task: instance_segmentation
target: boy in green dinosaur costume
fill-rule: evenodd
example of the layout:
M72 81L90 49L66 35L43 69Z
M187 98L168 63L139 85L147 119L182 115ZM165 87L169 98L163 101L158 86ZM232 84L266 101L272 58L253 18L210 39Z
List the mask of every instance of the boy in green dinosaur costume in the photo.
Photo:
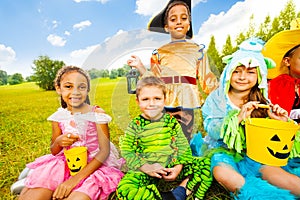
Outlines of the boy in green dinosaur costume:
M176 118L164 112L166 89L164 82L157 77L150 76L142 79L137 84L136 99L142 113L131 121L124 135L120 139L120 144L121 154L126 160L129 170L120 182L117 189L118 198L123 199L186 199L187 195L192 191L194 196L202 200L213 179L210 173L210 159L202 157L193 157L189 144ZM170 192L161 191L161 186L168 185L172 185L173 182L177 184L181 182L179 186Z

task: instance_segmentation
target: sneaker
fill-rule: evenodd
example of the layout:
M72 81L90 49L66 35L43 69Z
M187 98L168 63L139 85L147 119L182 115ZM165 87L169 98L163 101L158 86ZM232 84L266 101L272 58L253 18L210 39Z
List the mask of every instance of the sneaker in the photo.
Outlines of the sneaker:
M16 195L20 194L22 190L25 186L25 178L24 178L22 179L21 179L12 184L11 188L9 189L11 189L11 193L15 195Z

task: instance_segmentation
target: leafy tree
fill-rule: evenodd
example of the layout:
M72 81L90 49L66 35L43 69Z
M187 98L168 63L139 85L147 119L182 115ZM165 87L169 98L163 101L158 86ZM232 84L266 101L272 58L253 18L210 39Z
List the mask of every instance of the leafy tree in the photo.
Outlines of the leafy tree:
M101 77L101 71L97 69L93 68L89 70L88 71L88 72L90 76L91 79L93 79Z
M65 65L63 61L52 60L47 56L39 56L39 58L33 62L35 66L34 68L33 66L34 74L34 79L39 87L40 87L46 90L54 90L55 88L53 82L55 78L57 71Z
M272 22L272 24L270 32L270 38L277 33L280 32L280 28L279 30L280 25L279 18L277 17L275 17Z
M296 18L295 4L294 4L293 0L289 0L283 10L280 12L279 16L274 18L272 22L272 26L271 27L270 32L267 39L269 39L274 35L279 32L283 30L289 30L290 28L290 22L294 19Z
M104 69L100 71L101 73L100 77L106 78L109 77L109 70L105 69Z
M132 67L127 64L124 64L123 67L126 71L130 71Z
M29 76L25 78L27 82L34 82L35 81L35 77L32 75L30 76Z
M239 33L235 40L237 45L234 49L235 52L238 48L239 44L240 44L245 40L251 37L255 36L255 29L254 16L253 13L250 17L250 20L248 30L245 30Z
M120 77L122 77L126 76L131 69L132 68L128 65L126 64L124 64L122 68L118 68L117 71L118 69L118 76Z
M248 29L245 34L245 37L248 38L253 37L255 33L255 25L254 20L254 16L253 13L250 17L250 21L249 24Z
M18 73L16 73L8 77L8 82L10 85L14 85L19 84L24 82L24 77L23 79L22 74Z
M214 36L211 36L210 42L208 48L207 53L209 60L209 64L213 73L217 76L219 76L223 70L224 66L222 62L221 56L220 56L218 51L216 47L215 38Z
M225 45L223 47L222 53L222 57L228 55L232 54L236 49L237 48L234 48L232 44L230 35L228 35L226 41Z
M109 77L111 79L116 79L118 76L118 70L114 69L112 70L111 71Z
M279 23L279 31L285 30L289 30L290 28L290 22L296 18L296 9L295 11L296 6L293 0L289 0L282 11L280 13L278 17Z
M246 41L246 36L241 32L237 37L235 41L236 41L237 46L239 46L239 44L241 44L245 39Z
M118 77L122 77L126 75L126 72L124 68L119 68L117 69L118 73Z
M0 70L0 85L6 85L7 84L8 76L6 71Z
M259 27L258 32L257 31L256 36L263 40L264 41L266 41L270 39L270 35L271 23L271 19L270 15L267 15L264 21Z

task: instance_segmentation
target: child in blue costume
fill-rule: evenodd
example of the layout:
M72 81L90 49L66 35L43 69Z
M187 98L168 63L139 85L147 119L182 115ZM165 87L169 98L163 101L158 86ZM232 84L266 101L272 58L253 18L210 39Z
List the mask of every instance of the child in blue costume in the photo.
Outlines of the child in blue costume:
M251 38L242 43L239 50L224 59L227 64L221 76L219 88L211 93L207 98L202 108L204 123L204 127L208 134L204 139L205 146L212 150L208 151L211 158L211 170L216 180L227 189L231 192L232 196L236 199L293 199L300 194L300 178L286 171L284 167L276 167L261 164L249 158L245 153L246 149L245 140L244 119L251 117L267 117L279 120L288 121L287 112L278 105L271 104L267 98L267 67L273 67L275 63L271 60L262 56L261 51L264 42L255 38ZM270 110L259 108L259 104L270 104Z
M203 157L193 157L190 147L176 118L164 112L166 89L164 82L156 76L150 76L140 79L137 85L136 96L136 100L141 110L141 114L133 119L130 123L124 135L120 139L120 146L121 154L126 160L128 171L119 184L117 190L118 199L136 199L151 199L182 200L186 199L186 187L188 192L194 191L193 196L202 200L212 181L212 177L210 173L210 159ZM169 192L163 190L160 186L173 185L179 182L181 182L180 186Z

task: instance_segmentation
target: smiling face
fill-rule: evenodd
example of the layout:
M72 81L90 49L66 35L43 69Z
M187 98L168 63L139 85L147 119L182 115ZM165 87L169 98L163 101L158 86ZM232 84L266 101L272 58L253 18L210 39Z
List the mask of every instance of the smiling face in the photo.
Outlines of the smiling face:
M79 73L75 71L70 72L63 75L60 82L60 86L56 86L56 90L58 94L60 94L67 105L68 110L72 110L75 108L80 108L84 106L87 98L89 88L88 87L88 81L86 77L80 73Z
M250 92L251 88L255 86L257 82L258 78L257 69L256 67L251 67L246 68L245 66L239 66L232 72L231 81L230 79L231 89L232 91L243 92Z
M143 117L150 120L156 120L162 117L165 104L165 99L164 94L162 89L156 86L146 86L142 88L141 89L137 98L137 102L140 108Z
M169 11L168 13L167 22L165 26L165 31L170 33L172 42L173 41L180 40L184 40L186 37L186 35L190 27L190 20L188 10L184 5L180 4L173 6Z

